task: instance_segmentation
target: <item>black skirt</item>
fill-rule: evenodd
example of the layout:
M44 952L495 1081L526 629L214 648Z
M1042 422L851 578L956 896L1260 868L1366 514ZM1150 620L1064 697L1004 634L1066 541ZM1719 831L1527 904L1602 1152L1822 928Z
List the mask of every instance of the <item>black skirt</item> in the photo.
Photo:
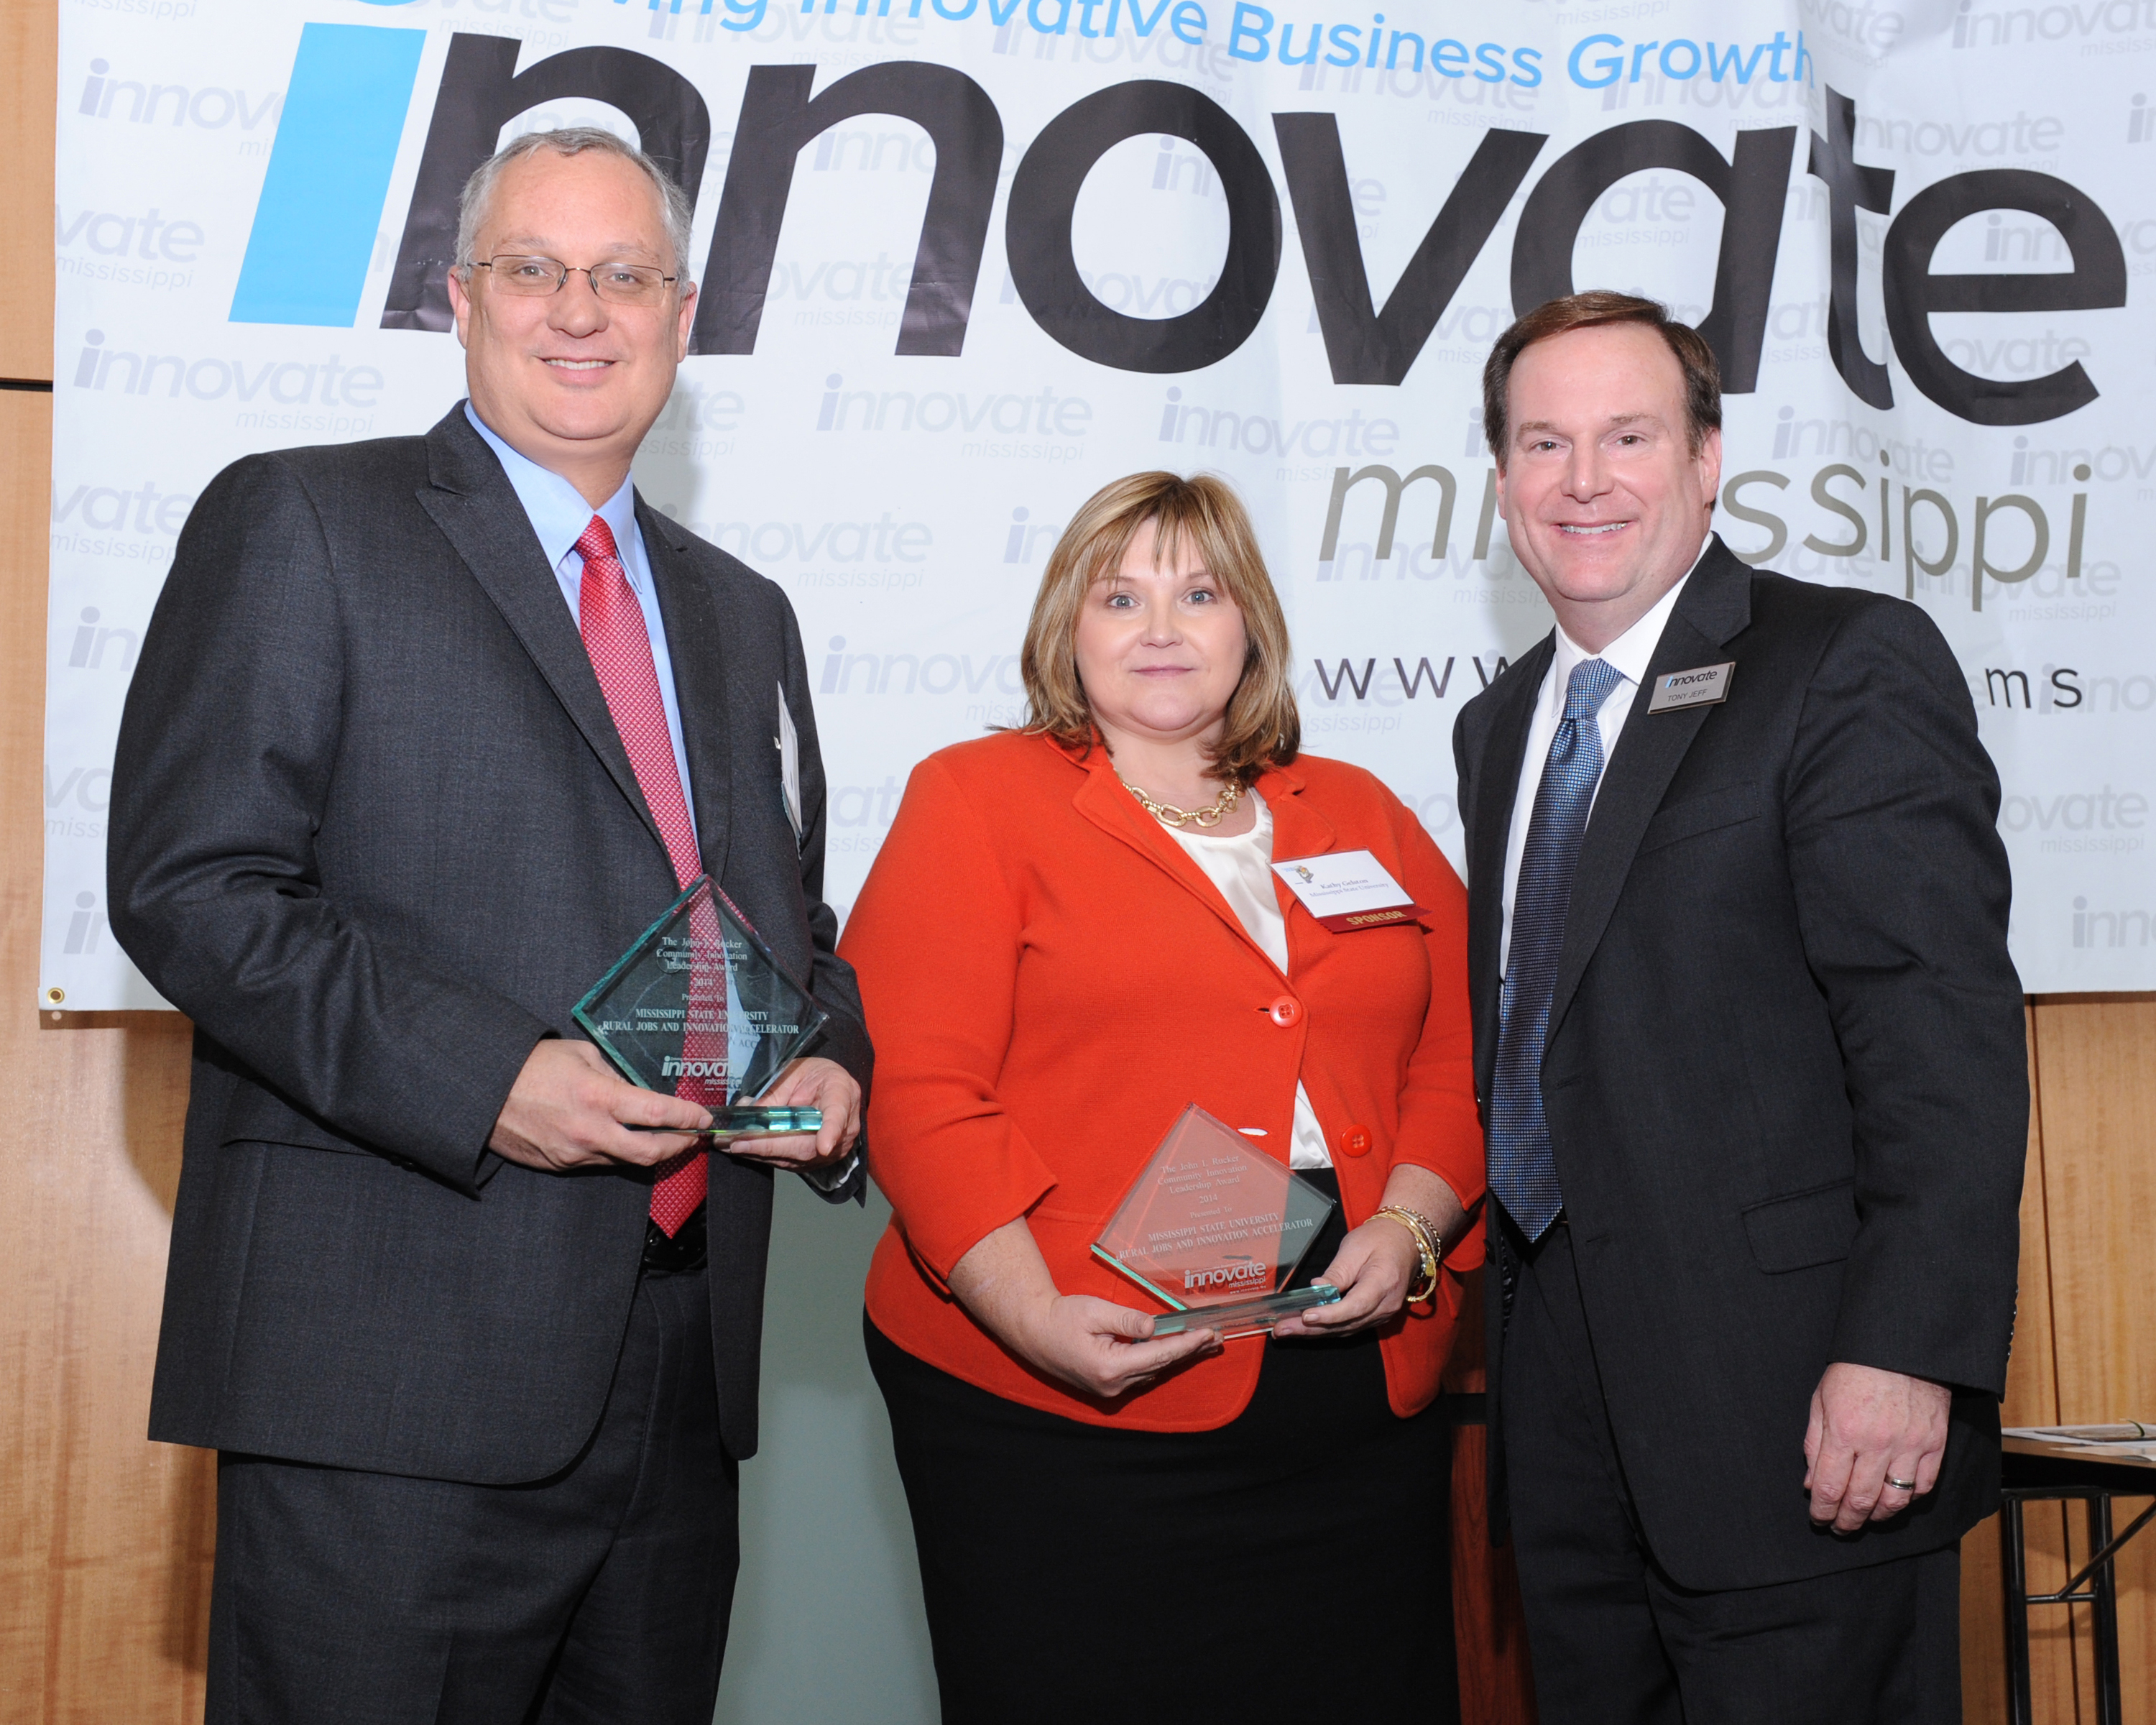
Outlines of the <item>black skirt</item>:
M865 1320L868 1357L887 1404L916 1536L945 1725L1286 1725L1409 1718L1440 1725L1460 1718L1448 1570L1449 1429L1434 1409L1404 1420L1390 1412L1375 1333L1335 1340L1230 1342L1266 1353L1253 1400L1237 1420L1212 1432L1162 1433L1096 1426L1023 1406L973 1387L908 1354ZM1321 1269L1331 1255L1322 1242L1306 1261Z

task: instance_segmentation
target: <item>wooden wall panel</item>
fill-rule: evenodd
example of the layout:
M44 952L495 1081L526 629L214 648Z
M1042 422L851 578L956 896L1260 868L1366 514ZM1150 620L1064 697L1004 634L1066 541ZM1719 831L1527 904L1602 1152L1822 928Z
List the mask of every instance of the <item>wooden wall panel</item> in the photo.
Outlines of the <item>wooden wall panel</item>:
M0 210L4 210L10 241L5 268L0 268L0 379L51 379L54 311L54 125L58 14L56 0L0 0L0 149L12 169L0 183Z
M2156 1422L2156 996L2051 997L2038 1001L2034 1016L2051 1266L2058 1418L2067 1424L2137 1418ZM2118 1567L2121 1660L2128 1725L2156 1721L2156 1549L2144 1537L2122 1556ZM2093 1719L2093 1692L2084 1655L2078 1674L2082 1721ZM2071 1546L2077 1563L2087 1556L2078 1512L2072 1518ZM2127 1517L2143 1507L2140 1501L2119 1501Z
M44 1028L35 1011L40 867L44 563L16 554L0 572L0 798L6 916L0 925L0 1064L12 1090L0 1189L0 1274L9 1290L6 1380L20 1441L0 1456L0 1525L11 1528L0 1584L8 1614L0 1718L59 1722L184 1718L189 1690L199 1703L202 1590L210 1546L208 1456L149 1445L143 1431L187 1081L187 1027L171 1015L128 1015L80 1028ZM43 502L49 413L46 398L0 394L11 503Z
M187 1081L187 1029L172 1014L117 1014L69 1027L35 1011L39 919L46 567L42 539L14 538L0 549L0 1062L9 1094L0 1122L0 1385L5 1385L6 1431L0 1435L0 1725L98 1725L116 1719L173 1725L199 1717L213 1478L208 1454L149 1445L144 1432ZM11 520L33 519L47 498L51 398L0 390L0 503Z

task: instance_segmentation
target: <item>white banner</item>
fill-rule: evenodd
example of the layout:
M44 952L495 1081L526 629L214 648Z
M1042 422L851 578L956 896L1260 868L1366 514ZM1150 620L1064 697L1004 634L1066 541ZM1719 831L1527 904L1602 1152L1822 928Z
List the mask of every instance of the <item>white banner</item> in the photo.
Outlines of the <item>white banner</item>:
M1617 286L1664 297L1713 340L1729 385L1722 530L1739 552L1799 577L1914 597L1953 643L2005 783L2016 960L2031 991L2156 988L2156 896L2148 875L2156 633L2140 552L2156 531L2156 436L2145 411L2156 337L2127 311L2130 280L2156 266L2156 0L1930 0L1898 10L1840 0L1627 0L1600 6L1142 0L66 0L62 8L43 1005L73 1010L157 1005L105 923L105 807L120 702L178 528L210 476L249 450L424 431L461 393L442 285L457 187L501 139L531 127L596 121L638 138L696 194L697 347L636 465L644 495L784 585L803 619L831 787L829 897L851 901L920 757L1019 713L1019 635L1045 557L1073 507L1108 478L1144 467L1215 470L1249 499L1295 626L1307 747L1371 766L1459 860L1450 732L1459 707L1551 621L1494 521L1478 370L1512 311L1576 287Z

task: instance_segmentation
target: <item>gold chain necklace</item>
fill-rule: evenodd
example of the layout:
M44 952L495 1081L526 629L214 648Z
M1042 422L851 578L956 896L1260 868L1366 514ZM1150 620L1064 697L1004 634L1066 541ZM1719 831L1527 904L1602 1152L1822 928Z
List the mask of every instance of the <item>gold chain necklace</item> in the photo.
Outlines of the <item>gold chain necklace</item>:
M1159 820L1179 830L1187 824L1194 824L1201 829L1215 826L1238 806L1244 790L1240 781L1230 781L1214 803L1204 809L1188 810L1159 803L1117 773L1118 779L1147 812Z

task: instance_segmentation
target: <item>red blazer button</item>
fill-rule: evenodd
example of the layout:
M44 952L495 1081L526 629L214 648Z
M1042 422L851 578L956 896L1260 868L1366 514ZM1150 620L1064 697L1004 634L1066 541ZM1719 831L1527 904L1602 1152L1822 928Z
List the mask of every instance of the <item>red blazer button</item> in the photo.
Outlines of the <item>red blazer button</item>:
M1291 996L1282 995L1275 1000L1267 1010L1275 1023L1282 1028L1291 1027L1299 1019L1302 1010L1299 1002Z
M1367 1128L1360 1125L1351 1125L1340 1134L1338 1147L1343 1154L1352 1158L1358 1158L1366 1155L1372 1147L1372 1137Z

